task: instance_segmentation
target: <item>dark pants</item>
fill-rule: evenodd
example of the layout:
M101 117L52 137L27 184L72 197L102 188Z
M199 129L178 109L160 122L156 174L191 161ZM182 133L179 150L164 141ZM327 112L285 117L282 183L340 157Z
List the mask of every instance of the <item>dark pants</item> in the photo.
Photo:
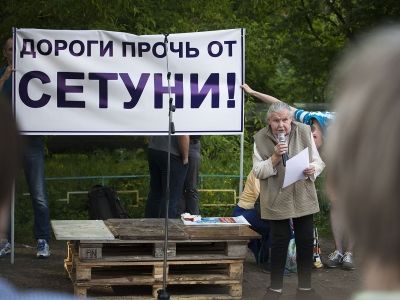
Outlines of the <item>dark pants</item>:
M199 200L198 183L199 179L200 159L201 159L200 152L200 140L194 140L196 141L191 140L189 150L189 163L187 172L186 177L184 183L183 196L181 200L179 212L183 213L187 212L193 215L197 215L200 213L199 204Z
M158 218L165 217L166 213L165 202L166 204L166 198L167 176L168 152L152 149L148 149L148 161L150 177L150 186L145 211L145 218ZM170 185L169 183L170 191L169 196L168 217L173 218L179 218L178 209L178 203L182 195L183 185L187 170L187 165L183 165L181 158L178 156L171 154L170 157Z
M298 276L298 287L303 288L311 288L311 275L313 260L313 215L308 215L293 219L293 223L296 246L296 257ZM271 289L282 289L283 285L283 277L289 241L291 237L290 219L283 220L270 220L272 245L271 246Z

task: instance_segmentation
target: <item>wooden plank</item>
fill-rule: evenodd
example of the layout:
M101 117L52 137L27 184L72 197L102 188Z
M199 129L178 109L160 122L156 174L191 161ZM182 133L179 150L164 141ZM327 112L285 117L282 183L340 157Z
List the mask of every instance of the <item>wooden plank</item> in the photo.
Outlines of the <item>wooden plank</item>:
M113 256L107 256L103 254L101 261L105 262L114 263L120 262L121 264L125 264L129 262L143 262L144 264L157 261L161 263L163 262L163 257L156 258L151 255L135 255ZM168 261L174 262L175 261L198 261L202 263L206 260L211 262L214 261L220 261L228 259L242 259L242 256L237 257L231 256L228 257L226 254L209 254L205 255L189 254L181 255L173 257L168 257ZM94 260L97 262L98 260Z
M229 265L229 269L228 273L230 278L232 278L237 279L241 281L242 280L243 272L243 263L233 263Z
M230 288L229 292L230 296L235 297L242 297L242 283L235 283L237 284L232 284L230 287Z
M202 226L204 227L196 226L185 226L184 230L189 236L190 240L242 240L257 239L262 237L257 233L247 226L242 225L240 226Z
M77 264L75 269L76 271L76 280L90 280L91 278L92 272L92 268L88 267L84 267L78 264Z
M245 258L247 251L247 241L229 241L231 242L227 242L226 255L230 257L241 257Z
M154 246L153 252L153 256L156 258L163 258L164 256L164 243L155 243ZM168 258L175 257L176 255L176 243L168 243L167 248L167 256Z
M78 297L86 297L87 295L87 288L84 287L74 286L74 295Z
M146 285L161 284L163 280L156 280L150 276L126 276L124 277L100 278L92 279L88 281L77 281L74 285L79 286L86 287L118 285L133 286L137 285L138 286ZM168 285L234 285L241 283L237 280L227 279L221 278L223 279L206 280L204 276L199 276L199 278L191 278L179 280L175 280L175 278L168 280Z
M52 220L51 223L55 236L57 240L115 240L114 236L106 226L102 220Z
M83 261L76 257L74 264L84 267L91 267L114 266L138 266L142 265L163 266L163 260L142 261L144 260L136 261L107 261L103 260L93 261ZM168 260L167 265L206 265L211 264L209 265L220 264L226 264L243 263L243 259L234 259L225 257L225 259L211 260L208 259L204 260L175 260L177 261L172 260Z
M146 219L110 219L104 222L113 234L120 239L125 240L164 240L164 219L152 219L148 218ZM170 240L182 240L187 239L187 235L182 228L178 227L175 222L171 222L171 219L168 223L168 236Z

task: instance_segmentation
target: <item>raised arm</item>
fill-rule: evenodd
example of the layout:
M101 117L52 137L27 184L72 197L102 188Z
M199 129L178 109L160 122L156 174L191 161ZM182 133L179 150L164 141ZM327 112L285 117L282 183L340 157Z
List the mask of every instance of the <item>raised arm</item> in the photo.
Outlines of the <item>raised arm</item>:
M270 104L268 105L278 102L282 102L282 101L270 95L264 94L254 90L247 84L245 84L241 85L241 87L245 92L251 96L255 97L267 104ZM293 114L296 109L294 107L290 106L291 111Z

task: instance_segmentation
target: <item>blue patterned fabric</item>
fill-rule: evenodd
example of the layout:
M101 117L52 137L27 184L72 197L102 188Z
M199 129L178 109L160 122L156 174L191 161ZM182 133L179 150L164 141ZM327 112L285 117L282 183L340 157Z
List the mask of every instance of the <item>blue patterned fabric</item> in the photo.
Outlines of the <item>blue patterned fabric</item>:
M322 112L320 111L312 112L299 109L296 109L295 114L294 112L294 117L296 121L306 124L311 125L313 119L317 120L321 127L324 135L326 134L326 130L331 120L335 119L335 113L333 112Z

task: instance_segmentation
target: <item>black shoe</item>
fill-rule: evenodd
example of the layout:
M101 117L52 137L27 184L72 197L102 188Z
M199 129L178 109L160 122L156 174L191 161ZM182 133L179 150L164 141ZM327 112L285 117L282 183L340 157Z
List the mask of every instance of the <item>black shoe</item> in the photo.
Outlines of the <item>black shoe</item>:
M265 300L278 300L282 294L282 292L275 291L273 290L269 287L268 287L266 292L263 298Z
M317 293L316 293L314 289L307 290L303 290L297 289L296 298L298 300L322 300L321 296Z

